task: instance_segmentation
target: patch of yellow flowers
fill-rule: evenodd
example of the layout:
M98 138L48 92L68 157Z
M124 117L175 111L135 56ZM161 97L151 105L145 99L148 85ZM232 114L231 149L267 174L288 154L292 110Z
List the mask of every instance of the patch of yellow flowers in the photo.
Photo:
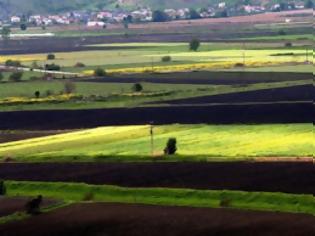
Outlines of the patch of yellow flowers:
M199 70L207 70L226 69L230 69L235 68L236 64L235 62L207 62L205 63L183 64L179 65L153 66L155 67L150 66L138 67L127 68L109 69L106 70L107 73L134 74L132 73L147 73L151 72L156 73L162 73L179 72ZM275 66L283 64L283 62L279 63L274 61L247 61L244 67L258 67ZM88 75L93 75L94 71L92 70L87 70L82 73Z
M47 96L49 97L37 98L19 97L10 97L0 100L0 105L9 105L28 104L38 103L57 102L63 102L68 101L77 97L77 95L73 94L61 94L63 95Z

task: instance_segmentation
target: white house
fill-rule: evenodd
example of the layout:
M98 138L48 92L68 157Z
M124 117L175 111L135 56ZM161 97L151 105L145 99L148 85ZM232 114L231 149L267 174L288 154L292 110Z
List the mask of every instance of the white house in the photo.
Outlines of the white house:
M90 21L88 22L87 23L87 27L104 27L105 25L105 23L101 21Z
M20 23L21 22L21 18L17 16L12 16L10 20L12 24L13 23Z

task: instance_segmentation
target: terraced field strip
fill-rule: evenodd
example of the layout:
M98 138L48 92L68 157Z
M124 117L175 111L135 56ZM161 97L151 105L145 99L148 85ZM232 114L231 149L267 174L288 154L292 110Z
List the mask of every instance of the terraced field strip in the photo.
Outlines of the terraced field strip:
M268 211L275 211L297 213L302 213L315 215L315 200L313 195L299 195L279 193L257 192L226 191L206 190L179 189L161 188L126 188L114 186L107 186L91 185L76 183L61 183L39 182L5 181L8 191L9 196L21 195L28 196L35 196L40 194L46 197L68 201L77 202L83 201L88 195L92 196L92 200L98 202L127 203L136 203L157 205L172 206L207 207L213 208L226 207L240 209L244 209Z

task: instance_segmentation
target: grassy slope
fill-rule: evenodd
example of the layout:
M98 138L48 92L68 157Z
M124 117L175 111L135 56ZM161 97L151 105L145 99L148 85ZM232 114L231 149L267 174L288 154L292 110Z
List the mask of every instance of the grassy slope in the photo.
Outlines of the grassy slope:
M210 125L178 125L156 126L154 130L155 135L154 139L155 147L155 154L160 155L169 137L176 137L178 142L178 156L165 160L193 160L197 161L204 160L214 160L219 159L223 160L265 156L312 156L314 148L312 126L307 124L294 124L290 125L222 125L218 126ZM0 144L0 156L5 157L11 157L23 161L69 161L73 160L82 161L94 160L121 161L135 161L139 160L146 161L154 160L150 156L150 147L149 126L125 126L121 127L108 127L86 130L70 133L8 143Z
M315 201L313 195L299 195L279 193L248 192L234 191L197 190L185 189L155 188L128 188L103 185L99 186L75 183L58 183L36 182L28 182L6 181L6 184L9 196L23 195L24 196L35 196L40 194L46 197L60 199L67 201L82 201L87 194L92 193L94 201L126 203L137 203L159 205L181 206L202 207L220 207L220 201L228 202L228 207L240 209L261 210L300 213L305 213L315 215Z

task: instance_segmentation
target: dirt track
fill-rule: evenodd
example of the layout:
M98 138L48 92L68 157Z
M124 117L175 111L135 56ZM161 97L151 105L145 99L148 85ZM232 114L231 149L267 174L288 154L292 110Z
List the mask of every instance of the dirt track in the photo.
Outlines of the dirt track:
M309 236L315 234L315 217L307 215L234 210L230 209L216 209L177 207L168 207L140 205L114 204L97 203L93 204L77 204L45 214L21 221L4 225L0 225L0 234L3 236L23 236L27 235L38 236L68 236L72 235L81 236L85 235L90 236L110 235L113 236L181 236L231 235L235 236L239 235L272 236L280 235L291 236Z
M83 182L93 184L106 184L133 187L166 187L183 188L206 189L224 189L250 191L284 192L291 193L296 193L315 194L315 166L311 163L282 163L264 162L260 163L244 162L235 162L231 163L67 163L56 163L26 164L4 163L0 164L0 179L19 180L42 181Z

